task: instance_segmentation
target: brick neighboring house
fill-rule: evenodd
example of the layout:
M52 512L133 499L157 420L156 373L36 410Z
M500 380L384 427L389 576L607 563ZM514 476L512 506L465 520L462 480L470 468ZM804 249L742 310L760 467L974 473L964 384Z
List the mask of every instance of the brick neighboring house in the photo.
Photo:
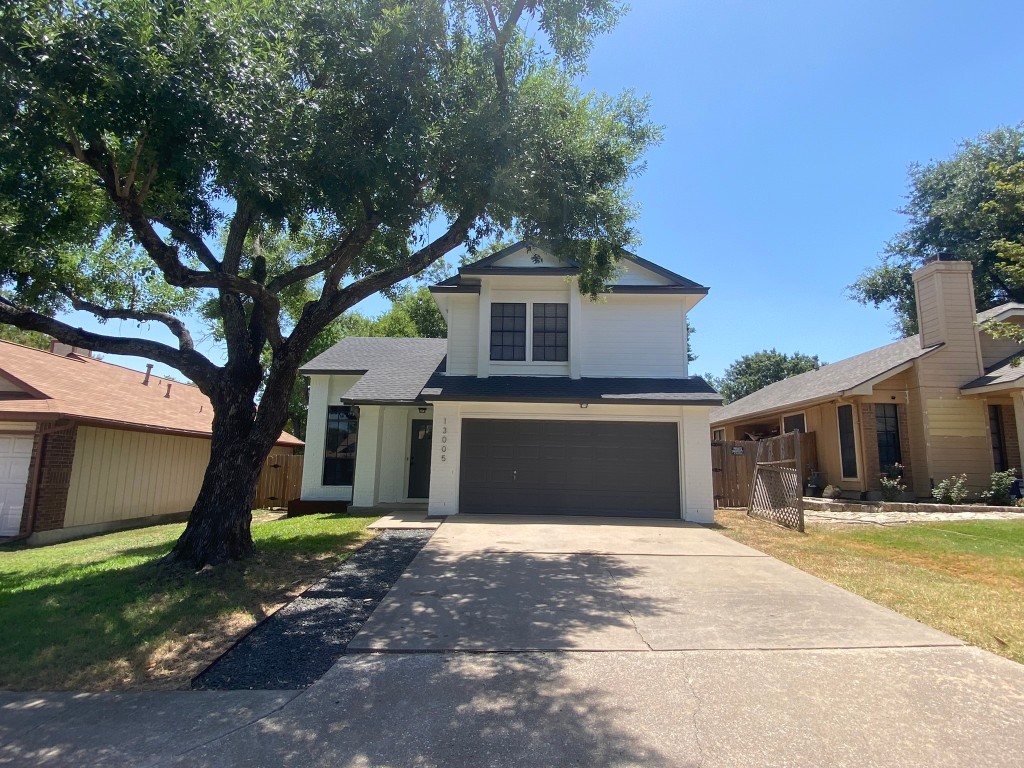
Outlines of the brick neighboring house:
M0 341L0 537L28 537L31 543L47 543L106 531L187 517L198 492L209 459L212 416L211 402L196 387L93 359L87 352L56 343L49 352ZM285 453L303 444L299 439L283 433L277 446Z
M841 488L846 496L879 496L881 474L893 463L901 463L909 491L918 498L929 498L932 487L943 479L964 473L973 492L989 488L991 472L1024 467L1019 435L1024 433L1024 367L1013 364L1024 348L1012 340L992 338L981 325L994 320L1024 325L1024 304L1011 303L976 313L970 262L936 260L915 271L913 278L921 333L771 385L710 413L712 439L757 439L795 430L815 433L818 467L827 482Z

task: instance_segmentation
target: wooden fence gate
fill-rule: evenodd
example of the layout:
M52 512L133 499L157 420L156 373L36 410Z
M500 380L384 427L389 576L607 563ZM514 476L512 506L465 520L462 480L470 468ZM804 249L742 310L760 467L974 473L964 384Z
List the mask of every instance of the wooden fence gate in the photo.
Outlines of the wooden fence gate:
M286 507L289 501L300 497L301 489L301 482L304 459L302 455L283 455L271 455L266 459L258 481L256 495L253 505L258 508Z
M804 482L804 466L801 456L802 433L794 432L758 441L751 493L746 514L804 532L803 494Z
M712 441L712 465L715 508L726 507L746 508L749 504L751 483L754 473L758 441Z

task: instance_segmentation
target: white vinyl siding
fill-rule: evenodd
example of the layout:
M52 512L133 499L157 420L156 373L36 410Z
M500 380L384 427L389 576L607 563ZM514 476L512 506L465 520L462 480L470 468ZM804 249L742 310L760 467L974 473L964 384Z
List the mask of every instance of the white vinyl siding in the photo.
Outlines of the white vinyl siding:
M454 375L477 375L478 319L479 296L472 295L454 295L449 298L447 373Z
M581 309L581 328L574 335L582 343L581 372L582 377L620 377L681 378L687 376L685 318L684 303L676 296L624 296L610 295L595 302L584 297Z
M81 427L77 433L74 462L70 481L64 528L190 511L195 501L210 457L210 439L131 431Z

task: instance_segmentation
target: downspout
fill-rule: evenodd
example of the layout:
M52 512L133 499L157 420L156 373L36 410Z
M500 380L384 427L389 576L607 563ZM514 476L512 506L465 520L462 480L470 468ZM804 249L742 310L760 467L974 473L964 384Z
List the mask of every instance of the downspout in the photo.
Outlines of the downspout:
M3 543L10 543L24 540L30 537L34 532L41 478L41 473L45 452L46 438L54 434L66 431L75 427L75 422L43 429L38 433L39 441L39 448L30 478L30 493L28 501L28 519L25 533L5 539Z

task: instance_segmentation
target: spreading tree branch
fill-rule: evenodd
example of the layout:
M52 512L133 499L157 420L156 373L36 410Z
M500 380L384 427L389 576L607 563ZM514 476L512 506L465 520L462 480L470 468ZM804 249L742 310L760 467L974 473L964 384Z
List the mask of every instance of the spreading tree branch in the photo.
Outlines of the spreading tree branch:
M105 353L146 357L173 367L185 374L207 394L211 392L218 376L219 369L203 355L191 348L176 349L165 344L148 339L116 337L90 332L31 310L3 301L0 305L0 322L12 324L22 329L45 333L67 344Z
M87 311L102 319L118 319L131 320L139 322L157 322L166 326L179 340L179 348L185 350L194 350L193 338L183 321L173 315L165 312L111 308L105 307L74 296L69 296L72 305L76 310Z

